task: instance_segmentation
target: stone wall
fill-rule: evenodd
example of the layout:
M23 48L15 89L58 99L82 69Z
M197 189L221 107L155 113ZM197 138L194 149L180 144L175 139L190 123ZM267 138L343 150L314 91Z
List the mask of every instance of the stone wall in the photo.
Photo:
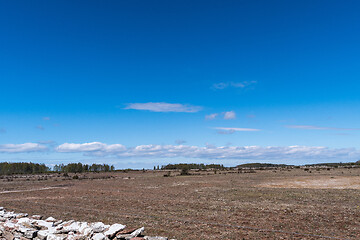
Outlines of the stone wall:
M90 223L84 222L79 222L74 220L66 221L58 220L52 217L44 219L39 215L28 216L28 214L7 211L2 207L0 207L0 240L25 240L29 239L42 240L108 240L112 239L115 240L119 239L126 240L169 240L165 237L156 237L144 236L144 227L137 229L129 229L124 225L116 223L111 225L107 225L101 222Z

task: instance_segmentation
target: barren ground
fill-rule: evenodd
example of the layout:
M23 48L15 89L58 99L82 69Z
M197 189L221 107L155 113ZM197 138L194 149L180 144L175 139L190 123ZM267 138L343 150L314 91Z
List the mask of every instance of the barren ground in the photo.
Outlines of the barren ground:
M333 169L307 172L301 169L281 170L265 170L254 173L204 172L200 175L168 177L162 177L167 172L135 172L97 173L77 174L81 179L72 179L73 174L66 178L61 174L13 177L0 179L0 205L12 211L51 216L60 219L73 219L90 222L101 221L108 223L121 223L133 227L145 226L147 235L159 235L182 239L323 239L327 237L335 239L360 239L360 169Z

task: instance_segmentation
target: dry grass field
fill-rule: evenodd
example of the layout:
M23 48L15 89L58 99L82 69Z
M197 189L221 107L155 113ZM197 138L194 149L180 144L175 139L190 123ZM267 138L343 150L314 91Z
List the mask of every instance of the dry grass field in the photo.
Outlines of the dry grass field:
M60 174L54 174L31 176L5 177L0 180L0 205L12 211L51 216L60 219L73 219L90 222L101 221L108 223L121 223L133 227L145 226L147 235L160 235L180 239L360 239L360 169L338 169L305 171L301 169L289 170L262 170L255 173L219 172L192 172L193 176L174 176L180 172L172 172L172 177L163 177L166 172L140 171L78 174L79 179L73 179L74 174L67 178Z

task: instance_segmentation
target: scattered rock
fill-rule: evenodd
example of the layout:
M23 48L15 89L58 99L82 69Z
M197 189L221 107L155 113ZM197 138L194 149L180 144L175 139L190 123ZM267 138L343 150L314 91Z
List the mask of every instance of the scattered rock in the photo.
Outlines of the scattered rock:
M34 215L30 218L32 218L36 220L41 220L42 218L42 216L40 215Z
M111 225L109 229L105 232L105 235L110 238L113 238L116 234L117 233L122 230L125 229L126 226L121 224L114 224L112 225Z
M90 239L97 240L105 240L108 238L102 233L97 233Z
M52 217L48 217L45 221L50 222L56 222L56 219Z
M164 237L154 236L156 237L151 237L145 236L144 239L149 240L168 240L168 238Z
M90 225L94 232L97 233L104 231L106 228L105 224L104 224L101 222L95 222L97 223L93 223Z
M49 217L42 221L42 216L38 215L34 215L30 217L24 213L7 212L3 207L0 207L0 240L26 240L30 239L39 240L115 240L119 239L126 240L168 240L168 238L162 237L155 237L143 236L144 231L144 227L125 229L127 226L116 223L110 226L100 222L91 223L83 222L78 222L74 220L67 221L57 220L53 217Z

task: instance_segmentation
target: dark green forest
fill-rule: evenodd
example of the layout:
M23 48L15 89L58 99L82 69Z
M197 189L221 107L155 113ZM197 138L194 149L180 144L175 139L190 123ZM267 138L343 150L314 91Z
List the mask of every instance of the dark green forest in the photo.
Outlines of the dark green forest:
M22 174L32 174L45 173L50 171L50 167L49 169L45 164L29 163L22 162L18 163L13 163L4 162L0 163L0 175Z
M34 174L54 172L72 173L93 172L105 172L114 171L115 169L113 165L101 164L94 164L90 165L79 163L75 163L63 164L55 165L53 169L49 168L44 164L20 162L21 163L14 163L2 162L0 165L0 175L24 174Z
M179 170L185 169L189 169L187 170L194 169L204 170L207 169L225 169L225 167L221 164L201 164L189 163L191 164L185 163L180 163L178 164L170 164L163 166L161 166L161 170L172 170L181 169Z
M70 163L66 165L63 164L57 165L54 166L53 171L57 172L72 173L92 172L105 172L114 171L115 169L113 165L101 164L93 164L91 165L79 163Z

